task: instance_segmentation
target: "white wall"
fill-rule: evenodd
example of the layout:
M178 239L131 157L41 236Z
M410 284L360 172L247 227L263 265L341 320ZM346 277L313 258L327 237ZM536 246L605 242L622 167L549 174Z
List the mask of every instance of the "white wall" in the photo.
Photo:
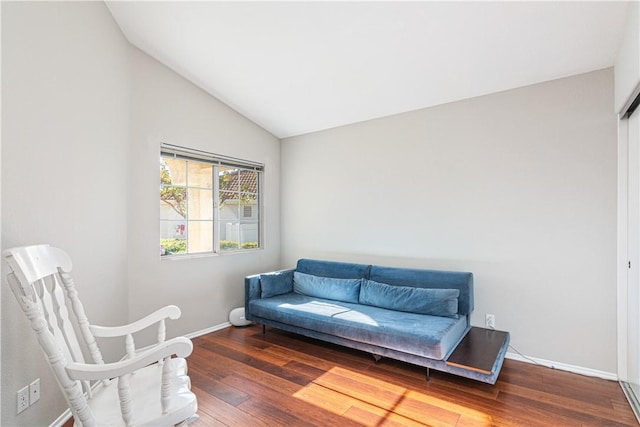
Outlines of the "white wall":
M640 87L640 1L633 1L631 4L622 41L620 45L615 64L615 112L625 113L622 109L638 95Z
M68 250L74 262L74 277L92 323L114 325L135 319L162 305L177 304L183 309L183 318L168 325L169 336L193 332L226 322L229 310L244 304L243 276L278 267L280 244L279 213L279 140L127 43L103 3L2 2L2 220L2 247L47 242ZM159 254L159 141L164 141L265 163L265 249L244 254L161 261ZM2 425L49 425L67 408L26 321L6 284L2 286ZM41 378L42 399L35 405L16 417L14 393L37 377ZM112 359L121 343L106 344L106 358Z
M476 311L472 321L480 325L485 311L497 314L497 327L512 331L512 343L529 355L607 371L615 372L615 128L611 69L285 140L281 148L277 139L136 49L128 46L103 3L2 3L2 133L1 186L2 248L45 241L66 249L74 259L76 283L93 322L115 325L168 303L181 305L184 318L169 325L169 335L197 331L226 321L229 309L243 304L242 276L292 264L302 256L406 266L472 270L476 277ZM163 141L265 163L265 250L244 254L160 261L158 243L158 145ZM47 425L66 408L27 324L7 287L3 284L1 309L2 345L2 425ZM41 377L43 399L24 413L15 417L15 392L36 377Z
M616 117L613 111L613 71L609 69L283 140L281 182L282 266L292 266L300 256L388 265L471 271L475 276L475 311L471 320L474 325L484 325L484 313L495 313L498 328L512 332L512 344L528 356L614 373L616 369Z
M0 190L1 188L2 177L1 170L1 158L2 124L2 118L0 113ZM1 216L1 196L0 198L0 249L2 246L2 236L1 229L2 225ZM0 262L0 278L2 278L4 274L4 265ZM2 57L0 54L0 83L2 80ZM0 334L2 327L2 311L1 307L2 305L0 302ZM1 368L2 357L2 353L1 338L0 340L0 370ZM2 21L2 8L0 5L0 26ZM2 406L0 403L0 421L1 423L2 417ZM2 33L0 30L0 46L2 46ZM0 386L0 402L2 401L2 389ZM1 88L0 90L0 100L1 98ZM1 106L0 109L1 112ZM1 287L1 281L0 284Z
M272 270L278 266L280 246L279 189L280 147L278 139L137 49L132 48L132 61L135 81L134 86L129 190L130 196L128 220L129 230L129 268L128 277L129 287L130 317L135 318L166 304L175 304L181 307L183 314L180 322L171 322L166 326L170 335L193 332L226 322L230 309L244 305L244 275ZM177 260L159 259L159 149L161 141L173 144L264 163L264 213L265 236L264 249L248 253L198 257Z
M127 319L126 248L130 94L129 47L103 3L2 2L2 248L47 242L68 250L74 262L74 278L91 320L98 324L116 324ZM2 425L48 425L67 408L37 343L35 336L2 277ZM41 401L16 417L16 391L36 378L41 377Z

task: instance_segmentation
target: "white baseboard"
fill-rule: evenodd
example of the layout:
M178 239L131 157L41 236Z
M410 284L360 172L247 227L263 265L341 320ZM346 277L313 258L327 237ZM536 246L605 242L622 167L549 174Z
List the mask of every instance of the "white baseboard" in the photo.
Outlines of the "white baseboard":
M528 363L540 365L554 369L557 369L582 375L601 378L607 380L618 381L618 377L617 374L574 365L551 361L548 360L525 356L515 353L507 352L505 357L509 359Z
M72 416L71 410L67 409L64 413L59 416L49 427L62 427Z
M624 381L619 382L626 397L639 423L640 423L640 402L633 388L628 382Z
M192 339L206 334L230 327L232 326L230 322L225 322L220 324L207 328L187 334L183 335L186 337L190 339Z

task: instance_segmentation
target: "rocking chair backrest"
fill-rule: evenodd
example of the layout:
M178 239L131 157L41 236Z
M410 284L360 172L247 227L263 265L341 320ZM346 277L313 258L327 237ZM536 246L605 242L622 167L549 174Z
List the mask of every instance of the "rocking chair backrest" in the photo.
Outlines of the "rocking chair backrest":
M79 408L86 408L86 401L82 391L91 396L90 384L86 382L80 383L69 378L65 365L74 362L85 362L78 338L70 319L70 314L78 324L83 342L89 350L94 363L104 363L94 337L89 328L89 324L72 279L69 274L72 266L69 256L62 250L45 245L7 249L3 254L11 271L8 277L8 282L19 304L37 335L39 343L62 389L67 390L65 397L74 415ZM71 303L72 310L67 309L65 293Z

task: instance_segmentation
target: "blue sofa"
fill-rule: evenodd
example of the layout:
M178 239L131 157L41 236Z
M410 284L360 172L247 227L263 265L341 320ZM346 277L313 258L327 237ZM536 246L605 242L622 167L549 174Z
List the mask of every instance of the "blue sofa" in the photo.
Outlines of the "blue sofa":
M296 268L249 276L245 278L245 317L250 321L371 353L376 358L387 357L426 367L428 373L430 368L493 384L497 379L508 344L508 337L501 348L490 374L448 365L445 361L471 327L469 318L474 306L472 273L400 268L304 259L299 259Z

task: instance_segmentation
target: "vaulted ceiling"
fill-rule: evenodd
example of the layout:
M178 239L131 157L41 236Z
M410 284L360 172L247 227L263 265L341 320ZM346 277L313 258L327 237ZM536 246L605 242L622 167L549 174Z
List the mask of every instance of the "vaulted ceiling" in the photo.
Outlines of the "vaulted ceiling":
M629 2L454 2L130 2L108 1L107 5L127 39L133 44L278 137L282 138L427 107L613 66L630 6Z

